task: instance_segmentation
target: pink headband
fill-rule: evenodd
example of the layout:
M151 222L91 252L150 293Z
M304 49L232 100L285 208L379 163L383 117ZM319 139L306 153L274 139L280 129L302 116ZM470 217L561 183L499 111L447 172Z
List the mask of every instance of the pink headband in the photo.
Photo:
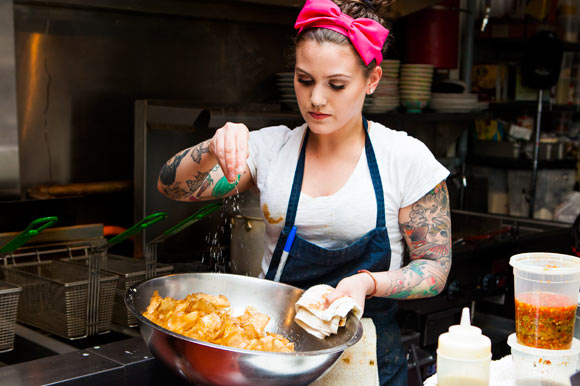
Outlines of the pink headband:
M295 29L299 29L298 35L305 29L312 28L323 28L332 30L341 34L349 38L354 47L366 65L370 64L374 58L377 65L381 63L383 58L382 53L382 48L390 31L384 27L380 23L368 18L359 18L355 19L341 12L340 8L336 4L330 0L308 0L299 14L295 24Z

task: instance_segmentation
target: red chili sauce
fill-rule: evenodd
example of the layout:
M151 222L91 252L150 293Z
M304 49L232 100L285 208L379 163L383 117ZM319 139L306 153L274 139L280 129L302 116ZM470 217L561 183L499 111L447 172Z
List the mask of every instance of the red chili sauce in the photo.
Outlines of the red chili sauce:
M569 298L563 295L553 293L536 291L519 294L515 300L515 309L516 335L519 342L524 345L536 348L545 349L569 349L572 343L574 331L574 326L577 303L572 303Z

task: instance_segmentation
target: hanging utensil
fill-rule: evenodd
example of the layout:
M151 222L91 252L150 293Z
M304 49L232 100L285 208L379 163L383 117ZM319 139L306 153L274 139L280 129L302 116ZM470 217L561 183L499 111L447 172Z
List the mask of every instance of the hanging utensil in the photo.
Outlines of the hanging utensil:
M57 217L52 216L50 217L39 218L33 221L28 225L26 229L21 232L6 244L0 248L0 259L5 257L16 250L23 245L29 240L33 237L37 235L45 229L53 225L58 221Z

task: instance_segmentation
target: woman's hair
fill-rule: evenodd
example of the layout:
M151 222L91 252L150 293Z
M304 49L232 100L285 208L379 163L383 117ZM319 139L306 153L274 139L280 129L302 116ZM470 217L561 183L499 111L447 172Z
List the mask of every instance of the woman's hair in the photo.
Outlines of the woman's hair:
M386 28L390 30L390 26L386 19L387 12L392 0L332 0L341 10L341 12L355 19L360 18L367 18L378 22ZM294 40L294 45L289 52L288 58L292 68L295 66L295 57L296 49L302 42L312 40L321 43L330 42L339 45L350 45L364 70L364 74L368 77L373 69L376 67L376 60L373 59L369 65L365 65L362 59L358 54L347 37L339 33L329 29L321 28L312 28L302 31ZM388 45L388 38L383 47L383 52L385 52Z

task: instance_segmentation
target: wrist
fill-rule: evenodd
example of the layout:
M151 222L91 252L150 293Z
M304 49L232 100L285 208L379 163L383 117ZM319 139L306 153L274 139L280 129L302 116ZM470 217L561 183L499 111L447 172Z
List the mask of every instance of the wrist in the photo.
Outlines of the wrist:
M375 277L372 273L367 270L363 269L362 269L357 272L367 278L365 280L367 284L367 286L366 284L367 289L365 293L366 295L366 299L369 299L376 295L378 285L377 281Z

